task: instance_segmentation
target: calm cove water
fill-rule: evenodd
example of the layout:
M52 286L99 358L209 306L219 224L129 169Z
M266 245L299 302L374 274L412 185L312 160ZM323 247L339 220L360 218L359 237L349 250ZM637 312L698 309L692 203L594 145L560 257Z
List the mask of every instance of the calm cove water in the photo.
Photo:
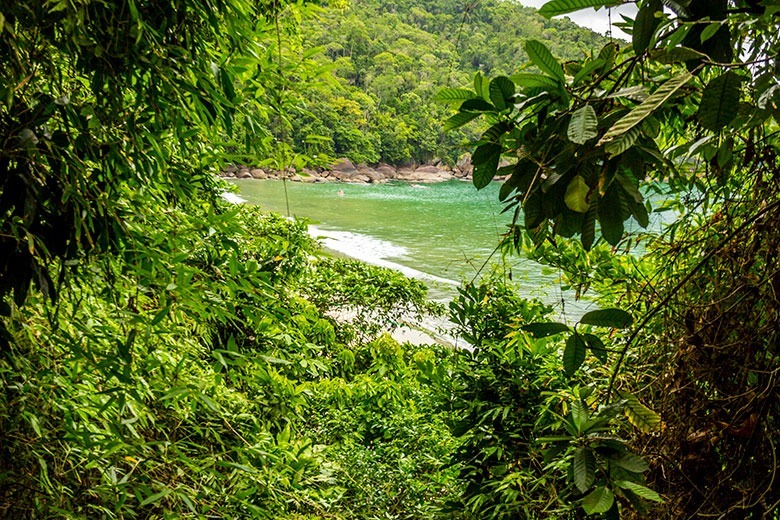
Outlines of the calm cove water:
M501 214L502 206L498 199L498 182L478 191L469 182L452 181L425 185L398 183L360 185L329 183L310 184L287 182L290 215L308 220L312 234L328 249L374 264L397 269L410 276L425 280L431 288L431 297L446 300L455 293L455 288L462 280L471 280L485 262L500 262L500 253L493 254L502 233L511 219L511 213ZM549 303L560 302L561 294L553 276L543 274L541 266L529 260L513 257L508 260L519 291L526 297L537 297ZM231 181L238 187L240 196L248 202L287 215L284 183L280 181L247 180ZM567 298L567 307L572 304L573 298ZM489 266L482 272L489 272Z

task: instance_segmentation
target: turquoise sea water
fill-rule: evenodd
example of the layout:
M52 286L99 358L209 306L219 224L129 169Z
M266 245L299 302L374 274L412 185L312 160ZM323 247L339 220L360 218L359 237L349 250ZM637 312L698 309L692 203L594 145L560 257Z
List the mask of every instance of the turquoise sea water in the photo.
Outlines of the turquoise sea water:
M399 183L359 185L330 183L310 184L287 182L287 199L282 181L247 180L233 180L240 196L248 202L287 215L287 200L291 216L307 219L312 224L311 232L328 249L375 264L398 269L410 276L418 277L429 283L432 297L444 299L452 296L458 283L464 280L471 280L487 260L486 273L492 263L501 263L500 253L493 253L511 218L511 213L501 213L503 206L498 200L498 184L494 183L478 192L471 183L459 181L422 185ZM537 297L549 303L560 302L561 294L554 276L542 273L541 265L515 256L507 260L520 292L526 297Z

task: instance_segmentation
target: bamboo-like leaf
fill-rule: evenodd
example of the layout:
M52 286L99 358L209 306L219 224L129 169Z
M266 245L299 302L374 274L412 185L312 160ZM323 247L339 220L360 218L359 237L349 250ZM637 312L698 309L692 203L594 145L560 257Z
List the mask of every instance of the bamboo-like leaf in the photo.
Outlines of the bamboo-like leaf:
M572 330L568 326L562 323L551 322L549 323L532 323L522 326L522 329L532 334L536 338L541 338Z
M472 90L460 88L446 88L439 91L434 97L434 101L446 104L459 104L466 100L477 98L477 94Z
M635 395L621 391L620 396L626 401L625 414L631 424L638 428L641 432L648 433L658 429L661 424L661 419L658 414L641 403Z
M564 351L563 358L564 373L568 376L572 376L581 365L586 357L587 348L581 336L576 332L568 337Z
M553 0L544 4L539 10L539 14L547 18L570 13L587 8L596 8L616 6L624 2L617 0Z
M582 506L586 513L590 515L604 513L608 511L612 506L614 502L614 494L610 489L604 486L599 486L583 499Z
M572 114L567 131L567 135L570 140L577 144L583 144L590 139L594 138L597 134L598 120L597 114L592 106L586 104Z
M662 497L656 492L640 484L629 481L621 480L623 481L615 481L615 485L623 489L629 490L644 499L656 502L663 502Z
M566 81L562 65L558 62L546 46L540 42L535 40L528 40L525 45L525 49L532 63L538 67L541 71L549 76L562 82Z
M697 116L702 125L707 129L716 132L721 130L736 117L738 110L741 86L743 80L741 76L732 71L728 71L709 82L703 92Z
M460 127L482 115L480 112L459 112L450 117L444 124L443 127L444 131L449 131Z
M643 120L654 112L693 77L688 71L672 78L663 84L644 101L620 121L613 125L601 139L598 144L604 144L615 139L633 128Z
M581 324L617 328L628 328L633 322L633 318L629 313L621 309L615 308L608 308L599 310L591 311L583 315L580 321Z
M573 461L573 473L575 485L581 493L585 493L593 483L595 478L596 459L591 449L586 447L580 447L575 451Z

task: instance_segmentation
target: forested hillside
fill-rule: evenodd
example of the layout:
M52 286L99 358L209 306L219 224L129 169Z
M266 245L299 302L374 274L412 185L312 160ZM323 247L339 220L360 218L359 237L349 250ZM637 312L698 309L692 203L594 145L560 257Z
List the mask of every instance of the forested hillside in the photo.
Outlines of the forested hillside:
M486 74L514 74L529 64L523 46L527 39L545 40L558 56L574 59L599 50L606 39L566 20L547 20L531 9L510 1L490 0L473 4L460 0L378 2L374 0L359 0L342 9L330 9L300 25L303 48L321 46L323 54L317 60L330 66L335 81L319 83L305 91L299 110L294 111L292 137L298 151L312 155L349 158L354 162L399 164L409 162L424 163L438 157L451 161L466 150L462 147L474 134L468 131L444 133L441 126L446 113L441 105L433 102L433 97L440 88L470 83L474 73L480 71Z

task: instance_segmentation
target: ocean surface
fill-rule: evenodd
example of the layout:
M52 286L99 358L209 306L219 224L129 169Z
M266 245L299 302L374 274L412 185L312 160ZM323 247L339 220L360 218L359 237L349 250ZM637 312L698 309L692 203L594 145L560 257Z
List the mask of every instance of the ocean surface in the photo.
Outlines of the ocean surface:
M559 304L562 296L556 273L550 273L534 262L514 255L503 260L496 248L511 219L511 213L502 213L503 206L498 200L499 183L494 183L479 191L469 182L457 181L429 184L392 183L359 185L336 183L311 184L287 182L286 187L280 180L231 180L238 189L238 196L249 203L286 215L301 218L309 222L311 233L326 249L374 264L399 270L408 276L423 280L429 285L431 298L445 300L453 297L460 282L471 281L480 273L487 273L496 265L502 264L512 271L512 276L522 296L538 298L550 304ZM569 295L566 305L581 306L573 303L573 295Z

